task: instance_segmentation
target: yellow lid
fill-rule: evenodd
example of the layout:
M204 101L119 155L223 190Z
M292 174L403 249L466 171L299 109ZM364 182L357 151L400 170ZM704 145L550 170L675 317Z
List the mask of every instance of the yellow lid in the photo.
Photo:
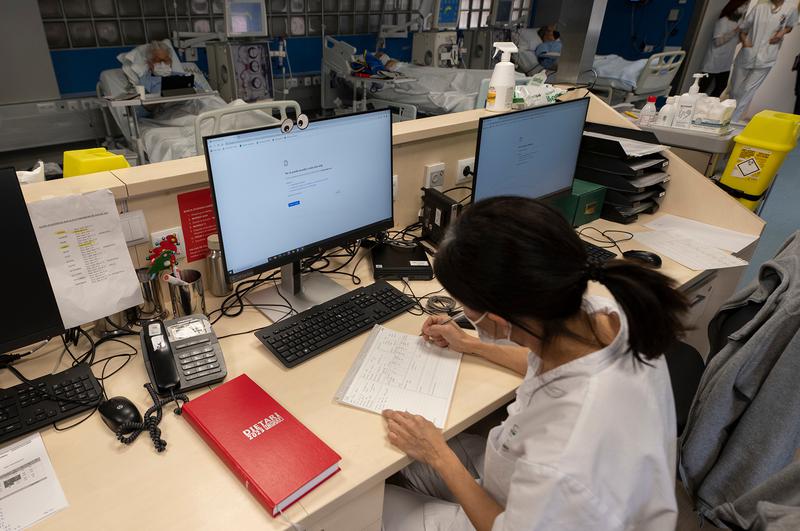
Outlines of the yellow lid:
M793 114L767 110L756 113L741 133L733 139L738 143L770 150L787 152L795 147L800 130L800 116Z

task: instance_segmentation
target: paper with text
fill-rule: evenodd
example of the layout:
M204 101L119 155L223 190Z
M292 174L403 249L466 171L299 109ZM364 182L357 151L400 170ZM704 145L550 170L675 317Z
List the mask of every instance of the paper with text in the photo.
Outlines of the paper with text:
M656 230L679 230L690 235L695 239L703 242L711 246L735 253L740 251L756 240L758 236L751 235L680 217L669 214L665 214L646 224L646 227Z
M68 506L67 500L56 475L39 433L35 433L0 449L0 531L16 531L26 528Z
M60 197L29 203L28 210L65 328L75 327L140 304L143 300L138 280L125 240L113 195L109 190L101 190L87 194Z
M376 325L371 332L365 344L336 394L337 401L359 408L378 413L386 409L404 411L423 416L439 428L444 428L450 406L461 359L461 354L426 342L421 336L398 332Z
M610 140L617 141L623 149L628 157L639 157L658 153L667 149L666 145L654 144L595 132L584 131L583 135Z
M742 266L749 264L746 261L731 255L727 252L709 245L705 242L694 239L691 234L677 230L658 231L635 233L635 239L643 243L658 253L666 256L690 269L698 271Z

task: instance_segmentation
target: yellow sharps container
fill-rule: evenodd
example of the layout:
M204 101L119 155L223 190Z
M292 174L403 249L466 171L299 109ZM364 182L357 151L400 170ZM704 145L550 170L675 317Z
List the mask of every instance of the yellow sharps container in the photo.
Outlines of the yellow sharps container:
M63 155L63 174L65 178L103 171L129 167L129 164L123 155L119 155L109 152L104 148L90 148L88 149L65 151Z
M721 179L718 184L751 210L755 211L780 167L787 153L794 149L800 132L800 115L764 110L755 115L741 133L734 138L736 143Z

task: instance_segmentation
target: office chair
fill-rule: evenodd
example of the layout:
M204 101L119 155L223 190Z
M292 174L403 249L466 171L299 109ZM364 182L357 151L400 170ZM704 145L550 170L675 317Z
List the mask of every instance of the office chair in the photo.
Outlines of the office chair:
M756 315L764 304L758 303L752 303L737 309L718 312L712 321L716 326L714 331L709 325L709 352L705 362L699 352L688 344L678 341L664 354L670 376L676 410L677 434L679 438L685 427L692 404L705 368L715 355L727 344L729 336L744 326Z

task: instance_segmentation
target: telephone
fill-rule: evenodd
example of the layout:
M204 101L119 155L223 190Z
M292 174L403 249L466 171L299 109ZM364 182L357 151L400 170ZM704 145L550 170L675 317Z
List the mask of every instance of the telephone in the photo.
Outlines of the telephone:
M184 392L221 381L226 377L227 373L220 345L208 319L203 314L194 314L189 316L168 320L152 320L145 323L140 334L144 356L144 363L150 379L158 393L163 395L178 392Z

